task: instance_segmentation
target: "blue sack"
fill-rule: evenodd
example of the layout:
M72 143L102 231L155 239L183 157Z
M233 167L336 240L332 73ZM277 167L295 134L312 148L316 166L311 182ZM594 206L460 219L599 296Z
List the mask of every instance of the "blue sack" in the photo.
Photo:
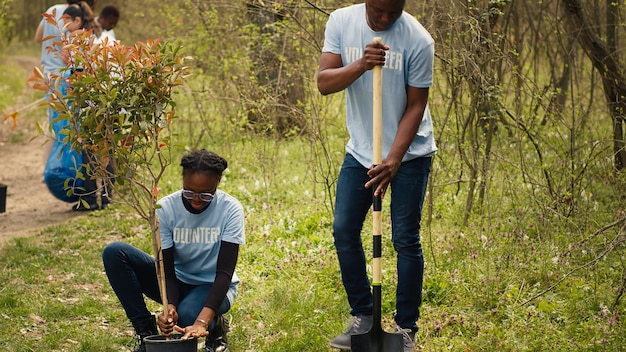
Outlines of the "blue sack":
M83 180L81 175L83 174L83 156L81 151L73 150L70 144L63 141L64 137L61 131L69 127L69 121L65 119L56 120L59 114L52 109L49 109L49 121L55 137L49 156L44 169L44 180L50 192L58 199L65 202L72 203L76 202L80 199L75 193L76 190L80 190L83 185Z
M80 190L83 185L83 179L78 176L82 173L82 153L71 149L71 146L56 140L53 143L51 151L44 169L44 180L50 192L58 199L65 202L72 203L77 202L79 198L75 193L76 190Z

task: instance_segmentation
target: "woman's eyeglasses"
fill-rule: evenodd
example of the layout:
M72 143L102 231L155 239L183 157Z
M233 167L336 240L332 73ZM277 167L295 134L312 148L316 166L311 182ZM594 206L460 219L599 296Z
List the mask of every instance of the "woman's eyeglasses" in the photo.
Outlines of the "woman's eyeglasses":
M182 193L183 197L188 200L193 200L197 195L201 201L206 202L211 202L214 197L214 194L206 192L202 193L198 193L190 190L183 190Z

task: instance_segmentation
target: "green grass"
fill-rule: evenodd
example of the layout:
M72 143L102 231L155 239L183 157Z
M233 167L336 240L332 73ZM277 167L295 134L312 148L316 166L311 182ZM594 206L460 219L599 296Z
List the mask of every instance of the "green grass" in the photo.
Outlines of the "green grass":
M4 121L5 116L36 101L45 95L42 92L29 90L28 85L26 81L28 77L24 74L24 69L13 56L34 57L32 61L36 63L39 56L40 46L32 44L12 44L9 48L4 51L0 52L0 71L3 75L0 79L0 136L2 136L2 130L6 129L13 128L12 119ZM20 121L32 121L41 119L45 114L45 108L36 106L32 106L17 113L17 124L15 130L9 135L8 143L17 143L24 142L26 138L24 128L36 128L32 126L25 127ZM29 70L28 74L32 74Z
M475 225L463 230L449 226L445 215L429 229L424 229L424 245L427 261L424 298L418 343L427 351L568 351L572 350L619 351L626 342L621 302L613 312L608 308L623 271L617 256L609 255L602 265L577 272L556 288L525 305L520 304L545 288L586 259L574 254L565 263L553 258L561 245L558 233L551 242L532 234L510 231L519 227L513 217L487 229ZM230 339L233 351L327 351L327 341L342 330L348 311L332 243L330 214L320 199L306 195L312 181L295 175L306 175L306 164L291 162L303 148L303 141L282 142L273 159L271 190L256 182L260 177L255 157L244 153L245 144L230 144L232 152L242 158L230 157L232 168L222 182L222 189L240 198L246 210L247 245L243 246L237 270L242 281L238 299L229 314L232 324ZM5 321L0 326L0 349L10 351L119 351L130 344L132 331L104 275L100 258L101 249L112 240L125 240L150 252L147 226L125 206L118 204L106 210L82 216L43 230L33 237L14 239L0 250L0 307ZM393 268L392 249L387 240L384 249L384 315L387 326L393 311ZM173 189L179 185L177 172L173 172L166 184ZM150 302L151 309L156 311L161 307Z
M15 105L19 96L21 95L22 89L24 86L24 81L22 72L18 65L12 62L8 62L0 56L0 71L4 77L0 81L0 112L5 113L9 113L8 108Z

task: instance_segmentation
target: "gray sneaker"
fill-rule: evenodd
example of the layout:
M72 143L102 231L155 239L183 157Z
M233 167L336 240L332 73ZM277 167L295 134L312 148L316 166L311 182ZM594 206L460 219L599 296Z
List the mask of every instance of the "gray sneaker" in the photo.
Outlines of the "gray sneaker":
M415 332L411 329L410 328L404 329L397 325L396 325L393 333L397 333L403 335L404 352L414 352L415 346Z
M348 325L346 332L336 337L330 341L330 346L336 348L343 350L351 350L351 336L368 332L372 328L373 319L372 315L361 315L359 316L352 316Z

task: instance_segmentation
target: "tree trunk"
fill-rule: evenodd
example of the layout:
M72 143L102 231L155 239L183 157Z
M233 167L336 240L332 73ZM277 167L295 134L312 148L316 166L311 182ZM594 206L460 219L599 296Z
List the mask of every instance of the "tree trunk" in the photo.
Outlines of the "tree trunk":
M593 27L589 25L589 19L583 12L582 6L580 0L564 0L566 15L570 21L572 33L577 39L579 43L590 59L595 69L599 71L603 84L604 92L608 103L613 125L613 135L614 165L616 170L622 171L626 165L626 154L623 131L624 123L624 119L626 115L626 78L623 74L625 67L621 67L615 52L610 50L610 45L602 41L598 33L594 32ZM617 11L617 5L614 10Z
M286 10L274 8L272 3L255 0L247 2L247 17L249 22L257 26L261 35L256 40L253 61L258 85L266 88L251 92L250 101L263 102L248 111L249 122L259 131L269 132L281 137L288 135L294 131L300 131L304 128L297 118L298 105L304 98L303 90L304 82L302 76L291 72L294 68L288 65L299 61L287 34L276 24L284 20L287 15Z

